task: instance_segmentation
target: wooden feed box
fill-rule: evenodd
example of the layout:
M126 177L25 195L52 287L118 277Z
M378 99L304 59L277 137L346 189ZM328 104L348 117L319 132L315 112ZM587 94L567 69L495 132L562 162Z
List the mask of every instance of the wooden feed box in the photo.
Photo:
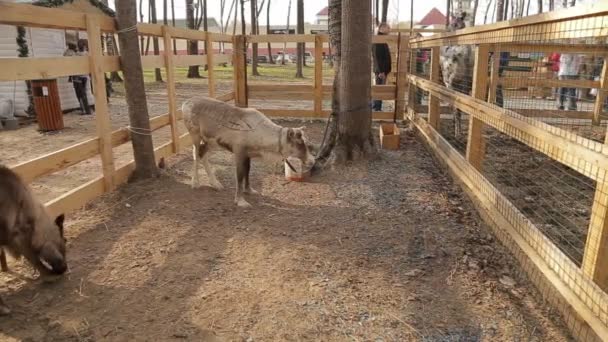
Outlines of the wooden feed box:
M385 149L395 150L399 149L400 139L400 131L396 124L393 123L389 124L381 124L379 131L381 148Z

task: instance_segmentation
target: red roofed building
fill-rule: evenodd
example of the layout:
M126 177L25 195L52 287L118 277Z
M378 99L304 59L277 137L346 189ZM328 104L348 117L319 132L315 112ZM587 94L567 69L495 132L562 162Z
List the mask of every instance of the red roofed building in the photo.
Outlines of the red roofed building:
M446 16L440 11L436 8L434 8L426 14L423 19L422 18L418 24L418 25L424 27L436 25L445 25L446 23Z
M319 25L328 25L329 16L328 18L329 12L328 7L326 7L316 14L316 24Z

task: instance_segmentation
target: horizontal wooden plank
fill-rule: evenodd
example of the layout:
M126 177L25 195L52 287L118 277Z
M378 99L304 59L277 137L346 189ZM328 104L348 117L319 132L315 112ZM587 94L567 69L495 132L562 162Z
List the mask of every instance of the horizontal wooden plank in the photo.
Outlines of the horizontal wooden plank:
M231 63L232 61L232 55L230 54L214 54L213 59L214 64L217 65L223 64L226 63Z
M311 43L315 41L314 35L306 34L291 34L287 35L283 34L271 34L267 35L248 35L246 38L248 43L263 43L268 42L272 43L305 42L311 42Z
M137 26L138 34L142 35L157 36L162 36L162 25L157 24L143 23L138 23Z
M4 58L0 60L0 81L26 80L47 79L51 79L59 77L66 77L72 75L76 75L89 74L89 58L85 56L79 56L75 57L52 57L30 58Z
M118 56L103 56L101 57L102 61L102 70L105 72L109 72L120 71L121 69L120 57Z
M148 56L143 56L141 57L142 63L142 69L163 68L165 66L164 63L164 57L160 55L146 55Z
M93 138L42 156L36 158L10 167L15 172L27 183L29 183L38 178L66 168L76 164L82 161L93 157L99 153L99 138Z
M593 4L578 6L571 8L553 11L537 15L529 16L518 19L501 21L493 24L470 27L453 32L436 34L429 37L418 38L411 41L411 46L417 48L439 46L451 44L472 44L482 42L490 44L503 43L517 43L535 41L548 41L553 39L580 38L590 34L584 31L590 29L597 29L593 36L602 36L608 34L602 26L592 17L602 17L608 10L608 2L599 1ZM576 27L581 29L572 29Z
M550 54L556 51L563 53L574 53L600 55L604 55L608 54L607 49L605 45L570 44L554 44L547 42L543 42L541 43L513 43L491 44L490 49L492 51L497 51L501 52L505 51L522 53L541 52L546 54Z
M382 43L397 44L398 42L398 36L396 35L372 35L372 43L375 44Z
M174 55L173 58L173 63L175 67L187 67L197 65L206 65L207 61L207 56L205 55Z
M312 110L297 110L273 109L255 108L266 115L270 117L279 117L302 118L327 118L331 112L328 110L323 110L320 116ZM394 112L373 112L371 117L375 120L392 120L394 116Z
M416 86L428 91L437 96L442 101L453 105L501 132L519 141L594 180L604 181L608 175L608 156L603 144L584 138L555 126L548 125L540 121L525 117L511 110L503 109L439 85L417 76L409 75L410 79Z
M230 92L228 93L217 96L216 95L216 99L222 101L227 102L232 100L235 98L235 94L234 92Z
M85 14L74 11L65 10L57 8L50 8L26 4L22 4L0 1L0 24L33 27L61 29L69 29L86 30L86 23ZM101 30L107 32L111 32L115 30L115 24L113 18L100 15L95 15L100 25Z
M258 84L252 83L254 84L248 84L248 90L257 91L275 91L298 92L312 92L314 89L313 85L303 84L267 84L269 83Z
M201 41L206 39L207 34L205 31L201 31L189 29L173 27L168 25L168 30L172 38L192 40L196 40Z
M599 88L601 82L597 81L580 79L576 80L565 80L541 78L529 77L504 77L499 79L499 84L503 85L503 87L511 88L524 87L542 87L547 88L560 87L583 88Z
M233 36L228 34L224 34L212 32L207 32L207 35L210 36L211 41L214 42L225 42L232 43L232 38Z
M113 131L111 135L112 147L116 147L125 143L131 140L129 131L128 127L124 127L117 130ZM150 119L150 130L155 131L165 126L169 125L170 121L169 114L163 114Z
M78 209L83 208L85 204L100 196L104 193L104 180L102 175L92 180L44 204L45 205L49 213L54 216L61 214L66 214L74 211Z
M420 119L413 119L414 123L431 149L443 163L447 165L450 170L465 188L470 195L483 217L495 231L497 236L517 257L524 266L527 262L524 256L530 260L537 274L544 276L546 280L569 305L559 306L565 310L562 314L569 316L573 310L589 325L598 336L608 336L608 328L606 324L606 317L597 317L597 307L606 307L608 300L607 295L587 277L583 275L581 269L577 266L502 194L438 133L428 123ZM534 275L535 283L539 278Z

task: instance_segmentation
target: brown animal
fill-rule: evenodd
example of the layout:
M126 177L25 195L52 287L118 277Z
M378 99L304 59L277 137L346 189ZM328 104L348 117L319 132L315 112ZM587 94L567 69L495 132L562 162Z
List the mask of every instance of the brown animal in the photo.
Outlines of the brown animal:
M9 169L0 165L0 249L7 251L16 258L23 257L45 277L64 274L67 269L66 256L66 243L63 232L64 215L62 214L53 219L49 215L42 203L35 198L27 185L21 180L19 176ZM5 315L11 312L0 297L0 315Z
M252 158L265 156L285 159L289 157L300 159L305 168L310 168L314 163L314 158L310 152L309 144L302 128L288 128L277 125L259 111L249 108L240 108L211 98L201 97L184 102L182 108L185 125L192 140L194 162L192 180L192 187L196 188L200 186L198 171L201 161L209 178L211 186L219 191L224 188L216 177L214 170L208 160L209 150L222 148L233 153L236 164L236 185L235 203L242 208L251 206L243 197L243 193L256 193L251 187L249 181L249 175Z

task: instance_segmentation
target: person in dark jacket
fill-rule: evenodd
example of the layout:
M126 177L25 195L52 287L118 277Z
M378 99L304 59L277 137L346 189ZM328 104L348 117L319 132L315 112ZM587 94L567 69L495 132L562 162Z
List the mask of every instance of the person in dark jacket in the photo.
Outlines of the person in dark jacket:
M380 43L378 44L373 44L373 58L375 78L375 85L382 85L386 84L388 76L391 71L391 63L392 65L390 51L387 43ZM390 31L389 24L383 23L378 26L377 31L377 35L388 35ZM375 111L382 111L382 100L374 100L371 108Z

